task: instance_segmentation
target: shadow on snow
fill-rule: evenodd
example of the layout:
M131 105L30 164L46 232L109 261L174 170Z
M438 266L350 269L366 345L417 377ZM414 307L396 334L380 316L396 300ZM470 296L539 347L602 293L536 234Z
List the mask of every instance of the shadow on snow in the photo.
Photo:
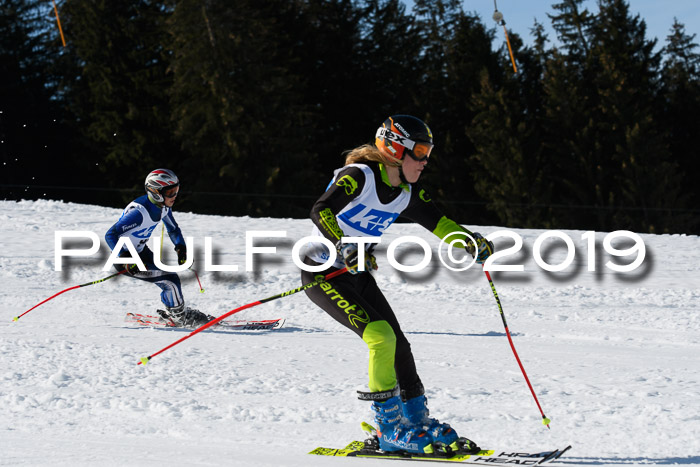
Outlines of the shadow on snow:
M491 331L484 333L466 333L448 332L426 331L404 331L404 334L419 335L446 335L453 336L476 337L504 337L506 336L505 332L499 332ZM515 337L519 335L518 333L511 333L511 337Z

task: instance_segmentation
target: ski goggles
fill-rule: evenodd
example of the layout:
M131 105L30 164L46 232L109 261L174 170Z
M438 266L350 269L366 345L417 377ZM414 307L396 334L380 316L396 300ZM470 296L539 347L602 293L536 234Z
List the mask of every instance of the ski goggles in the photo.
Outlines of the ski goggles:
M380 127L377 131L376 138L380 138L402 146L408 150L407 153L412 159L418 162L422 162L428 159L433 148L433 144L422 142L416 142L408 138L398 134L384 127Z
M179 186L175 186L162 190L161 193L164 198L170 198L168 199L174 198L178 195L179 191Z
M433 147L430 143L419 142L414 145L413 149L407 151L408 156L415 161L420 162L426 161L429 157Z

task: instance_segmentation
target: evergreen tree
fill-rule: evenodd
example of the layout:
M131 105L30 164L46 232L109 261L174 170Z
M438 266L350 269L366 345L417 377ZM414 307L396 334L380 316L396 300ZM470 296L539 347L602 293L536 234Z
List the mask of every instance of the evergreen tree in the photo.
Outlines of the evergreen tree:
M645 22L630 13L626 0L599 0L596 14L584 9L584 0L559 0L550 17L561 46L550 48L541 24L533 26L534 46L525 48L518 34L509 34L519 70L513 73L505 44L492 51L496 29L487 29L477 16L465 13L457 0L416 0L410 14L401 0L272 0L268 2L209 0L129 0L115 4L100 0L65 1L60 10L69 47L62 50L50 8L37 0L8 0L2 3L0 46L1 85L0 152L4 162L2 182L51 184L55 173L64 173L62 183L95 185L95 169L101 169L100 186L135 187L140 193L142 176L154 167L167 166L182 174L184 190L179 205L185 209L232 214L307 216L310 204L327 182L330 170L343 164L342 151L370 141L377 127L389 114L408 113L424 119L435 132L435 150L423 180L446 205L449 216L474 224L501 222L508 226L668 232L698 228L691 215L700 195L691 178L699 169L692 116L700 101L700 58L694 40L676 20L662 53L654 52L655 42L647 39Z
M422 44L419 38L415 20L406 10L404 3L399 0L365 0L360 9L360 34L356 69L347 71L353 78L363 83L363 89L357 94L360 99L358 106L365 115L359 120L364 121L364 126L356 129L366 135L359 143L372 142L373 131L391 114L414 114L420 110L416 108L416 97L422 90L417 81Z
M396 113L410 114L416 111L415 99L421 91L416 81L419 71L419 63L422 47L414 17L407 13L405 4L399 0L365 0L360 9L360 32L358 54L359 65L357 70L353 70L352 74L358 73L366 77L364 91L359 95L366 95L362 103L363 110L371 113L372 122L376 127L389 115Z
M414 88L418 90L415 97L417 115L425 120L433 129L435 137L435 148L429 165L423 176L425 183L435 191L434 195L441 200L448 215L472 223L490 222L487 213L479 207L484 204L477 196L471 178L473 171L469 160L475 149L467 133L470 123L476 112L472 105L472 95L478 91L482 71L492 74L498 69L497 55L490 51L494 33L487 31L477 16L465 13L461 8L460 2L452 0L423 0L415 2L413 13L416 17L416 26L421 47Z
M295 24L290 25L295 42L295 55L298 59L294 66L295 73L303 77L303 99L308 104L312 121L306 134L310 149L319 157L315 160L318 177L306 192L315 197L327 185L331 171L344 163L342 152L370 141L379 122L375 121L373 107L377 104L370 101L370 96L376 83L362 58L363 43L360 33L360 25L363 20L361 7L350 0L305 0L300 2L299 16Z
M49 10L42 2L31 0L4 0L0 6L0 162L0 181L4 186L3 191L9 198L45 198L46 188L31 188L36 185L46 186L69 185L72 180L70 160L64 157L64 153L69 153L70 143L67 132L61 123L62 114L56 94L56 84L51 72L52 63L59 53L55 24L50 21ZM66 175L59 180L56 175L61 173Z
M210 0L205 2L182 0L177 3L169 24L173 50L170 68L173 75L173 84L170 93L176 137L189 157L184 165L188 173L197 173L194 187L203 192L227 191L239 194L222 199L228 202L213 204L214 198L203 198L202 208L209 206L219 212L259 215L288 211L293 204L283 197L304 191L314 161L308 150L305 127L309 118L308 111L301 94L301 77L290 71L295 66L294 43L286 34L298 14L293 5L282 1L267 2Z
M587 65L587 60L590 55L590 32L593 27L594 18L587 9L581 9L582 0L566 0L552 7L560 13L550 16L552 25L562 46L552 50L545 63L545 70L542 77L545 96L543 104L543 145L558 176L554 181L556 198L559 202L553 214L552 222L560 227L566 227L595 228L604 220L604 211L602 217L595 217L599 212L588 207L607 205L600 187L606 185L607 172L602 168L606 165L597 160L596 140L591 128L595 123L588 110L593 97L588 83L592 74Z
M436 149L427 178L431 178L434 172L436 176L451 173L446 168L452 166L452 170L459 171L459 165L454 165L455 160L448 160L453 149L450 145L450 132L458 125L452 120L460 117L450 113L448 90L453 83L448 68L448 58L450 43L455 36L456 30L463 15L459 0L419 0L414 3L413 13L416 19L417 39L420 45L417 71L413 77L414 99L418 117L423 119L434 129ZM453 184L449 179L438 185L447 187ZM463 57L453 57L453 65ZM455 193L443 193L442 196L454 196ZM462 45L453 44L455 48ZM464 135L463 126L460 133ZM467 34L463 29L462 34Z
M518 75L513 74L509 58L502 54L501 73L490 76L484 71L481 78L481 91L474 97L475 107L479 111L474 118L469 133L476 147L476 152L472 159L477 193L489 202L488 206L505 226L532 227L550 227L552 182L551 166L546 148L542 143L542 107L543 93L541 81L546 54L544 47L546 38L540 26L535 28L536 44L533 49L520 50L521 42L515 34L512 39L518 59Z
M179 156L171 143L168 118L167 90L171 83L166 74L164 21L170 10L161 2L146 0L131 0L127 2L91 1L66 2L63 9L62 20L69 41L63 65L62 94L82 133L86 150L81 159L85 165L100 167L104 185L122 188L131 186L140 189L144 175L156 167L167 166L177 169Z
M693 116L700 107L700 54L695 50L699 47L695 40L696 35L689 36L682 24L675 20L663 51L665 59L661 75L662 79L662 127L667 130L667 142L673 161L678 164L679 172L685 175L682 192L690 198L688 206L697 206L700 201L700 190L696 182L697 174L700 174L700 151L696 142L697 124ZM680 224L687 223L689 231L697 231L698 224L697 215L693 216L689 213L678 212L674 215Z
M499 56L501 51L492 51L493 31L487 29L477 16L461 12L457 17L452 33L447 36L445 46L445 63L446 77L439 108L429 107L439 117L435 131L441 133L440 140L441 145L436 148L435 165L436 170L430 170L429 177L434 175L441 181L437 184L441 187L441 198L449 200L453 203L448 210L453 216L466 222L483 224L496 222L497 217L483 209L484 201L490 199L478 190L479 183L471 159L476 150L469 131L477 111L474 105L473 96L479 93L481 78L484 74L494 81L502 81L503 75Z
M585 0L564 0L559 3L553 4L552 7L557 13L548 15L565 52L573 60L581 60L590 53L589 39L591 30L594 24L594 17L587 9L582 7Z
M595 45L592 49L590 66L596 72L592 82L597 94L595 114L599 117L596 135L602 147L599 155L612 174L611 185L605 188L616 196L611 205L622 208L613 210L607 226L614 230L621 228L652 232L666 232L673 229L674 220L670 209L683 206L680 190L680 178L676 165L672 162L662 133L659 129L654 110L658 105L658 83L660 55L653 51L657 40L646 40L646 23L638 16L630 16L628 3L623 0L601 0L600 9L592 34Z
M637 16L631 17L625 0L601 0L595 21L574 27L590 15L577 9L578 0L563 2L562 14L554 20L555 29L562 31L581 30L582 34L560 34L559 38L570 53L566 55L555 53L548 65L545 86L547 93L546 107L550 146L554 152L555 169L562 175L556 193L572 210L562 213L564 226L610 230L625 228L641 231L665 231L672 228L673 219L668 209L682 201L679 197L677 172L672 164L653 110L658 104L658 81L659 55L653 51L655 42L645 39L646 24Z

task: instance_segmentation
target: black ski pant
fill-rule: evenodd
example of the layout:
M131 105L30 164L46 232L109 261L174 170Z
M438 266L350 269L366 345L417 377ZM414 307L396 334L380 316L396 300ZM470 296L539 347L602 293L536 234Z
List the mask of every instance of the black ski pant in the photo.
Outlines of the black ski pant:
M369 272L363 272L356 275L345 273L317 286L309 288L305 292L310 299L337 321L354 332L364 340L368 346L370 354L369 365L369 388L371 392L382 392L394 389L398 383L404 394L408 393L409 397L422 394L423 387L419 378L409 342L402 331L394 312ZM314 273L302 270L302 283L309 283L338 269L330 268L327 270ZM319 266L312 259L304 258L305 264Z

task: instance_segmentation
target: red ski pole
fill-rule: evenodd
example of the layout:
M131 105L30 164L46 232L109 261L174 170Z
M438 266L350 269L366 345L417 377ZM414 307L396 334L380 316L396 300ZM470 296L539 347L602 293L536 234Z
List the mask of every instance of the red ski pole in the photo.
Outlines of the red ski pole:
M79 285L74 286L61 291L41 302L31 308L20 315L13 318L13 321L16 321L20 318L39 306L66 292L79 288L84 287L95 284L100 283L127 272L127 269L124 270L99 280Z
M518 364L540 412L543 420L543 424L550 428L549 425L551 420L546 417L542 409L532 386L527 375L516 350L510 334L504 313L502 306L491 277L488 271L484 268L484 272L488 280L497 303L504 326L509 343Z
M200 281L199 276L196 270L192 269L192 270L194 273L199 285L200 293L204 293L205 291L202 286Z
M250 303L234 309L203 325L182 338L178 340L149 356L141 358L137 365L145 365L154 357L175 346L211 326L234 314L239 312L273 300L291 295L318 285L342 274L347 271L347 267L331 273L322 278L317 279L311 282L294 289L263 299Z

